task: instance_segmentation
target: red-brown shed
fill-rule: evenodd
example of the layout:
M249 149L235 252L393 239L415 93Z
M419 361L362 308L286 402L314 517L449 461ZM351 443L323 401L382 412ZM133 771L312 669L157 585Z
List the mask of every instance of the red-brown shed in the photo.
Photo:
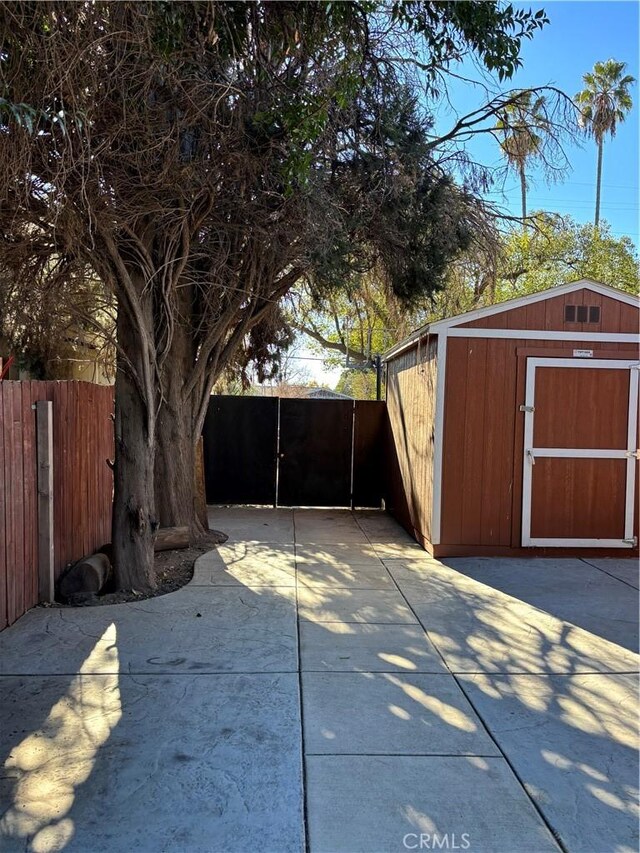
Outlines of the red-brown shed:
M638 406L640 301L636 296L590 280L582 280L433 323L418 330L387 353L387 400L391 445L387 507L434 556L551 554L629 556L638 553Z

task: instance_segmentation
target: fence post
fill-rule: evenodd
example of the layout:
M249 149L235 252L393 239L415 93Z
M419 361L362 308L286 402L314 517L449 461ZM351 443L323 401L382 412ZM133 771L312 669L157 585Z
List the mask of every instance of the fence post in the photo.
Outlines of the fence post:
M38 470L38 554L39 576L39 602L52 602L55 596L54 579L54 522L53 467L53 430L52 401L37 401L36 407L37 458Z

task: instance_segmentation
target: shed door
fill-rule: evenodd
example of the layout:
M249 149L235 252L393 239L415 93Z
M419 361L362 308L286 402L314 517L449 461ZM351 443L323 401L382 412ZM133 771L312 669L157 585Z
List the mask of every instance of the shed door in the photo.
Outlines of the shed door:
M638 363L624 360L549 358L528 358L527 363L524 447L522 546L633 548L634 502L637 450Z

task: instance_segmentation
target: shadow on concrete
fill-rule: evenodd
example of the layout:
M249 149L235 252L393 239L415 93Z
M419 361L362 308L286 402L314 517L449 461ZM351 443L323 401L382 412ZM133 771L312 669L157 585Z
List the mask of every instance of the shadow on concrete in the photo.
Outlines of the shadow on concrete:
M0 745L3 770L0 782L0 846L4 850L98 850L102 851L211 850L247 851L260 839L266 849L300 851L303 838L300 721L294 596L292 589L188 587L174 593L138 603L79 609L63 608L35 609L0 636L1 675Z

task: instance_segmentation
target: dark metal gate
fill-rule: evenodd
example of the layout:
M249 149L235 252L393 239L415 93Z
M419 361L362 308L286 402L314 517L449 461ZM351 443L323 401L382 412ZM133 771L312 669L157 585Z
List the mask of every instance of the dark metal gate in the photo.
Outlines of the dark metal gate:
M354 406L351 400L331 400L281 399L280 404L280 439L278 504L285 506L324 506L351 507L351 467Z
M286 399L254 397L212 396L203 429L206 496L209 504L261 504L291 506L380 507L383 491L383 453L385 429L385 403L371 401Z
M276 504L276 461L278 430L278 398L260 397L211 396L203 430L205 483L207 504Z
M364 508L372 507L380 508L384 494L386 468L385 464L386 432L386 403L377 401L355 401L354 412L352 500L352 506Z

